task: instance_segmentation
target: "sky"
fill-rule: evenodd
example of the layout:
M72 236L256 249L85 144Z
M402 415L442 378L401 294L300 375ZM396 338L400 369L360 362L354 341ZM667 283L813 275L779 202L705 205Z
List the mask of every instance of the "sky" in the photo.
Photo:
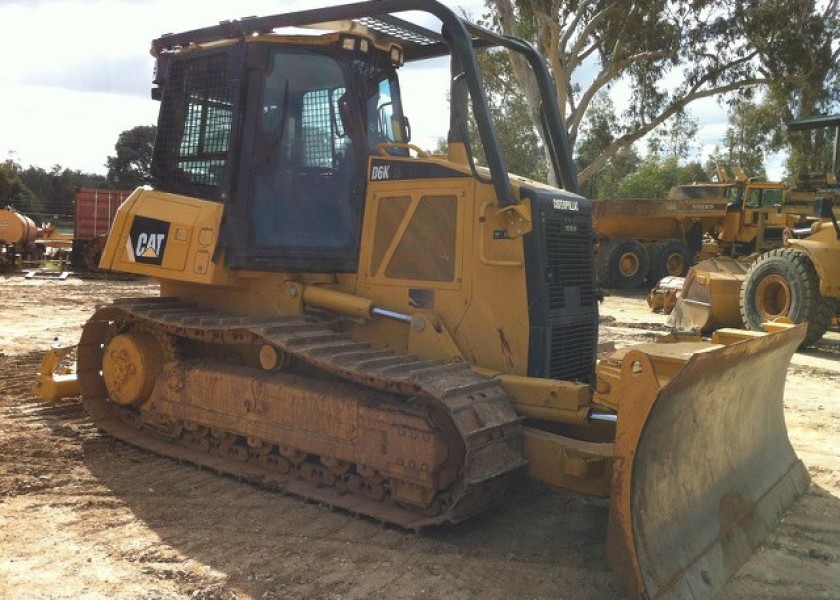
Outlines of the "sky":
M0 44L0 56L4 56L0 77L0 161L11 158L25 167L32 165L49 170L55 165L85 172L106 174L106 157L114 154L114 146L120 133L136 126L156 124L159 104L150 98L154 61L148 50L152 40L163 34L212 25L220 21L254 15L264 15L343 3L335 0L236 0L203 0L199 2L155 0L0 0L0 23L4 24ZM401 82L406 113L411 121L414 143L424 148L434 148L438 139L445 136L448 123L447 110L448 69L443 61L438 68L425 68L421 77L403 77ZM691 107L701 126L696 145L701 159L721 140L726 128L726 111L711 100ZM484 0L442 0L449 7L477 16L484 12Z

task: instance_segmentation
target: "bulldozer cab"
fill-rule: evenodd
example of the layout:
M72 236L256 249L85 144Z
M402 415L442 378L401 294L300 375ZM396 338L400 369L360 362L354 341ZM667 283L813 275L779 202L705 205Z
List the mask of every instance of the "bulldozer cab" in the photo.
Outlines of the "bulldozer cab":
M215 197L230 206L223 232L229 267L270 269L279 266L330 272L354 270L359 244L367 156L381 144L406 144L408 137L395 70L402 57L401 49L393 45L382 48L365 36L329 34L322 36L275 37L261 41L234 41L222 47L173 56L162 98L159 136L153 163L158 188L179 192L200 192L199 197ZM247 80L247 93L234 94L231 87L238 78ZM407 153L403 147L388 152Z
M366 191L371 183L385 180L464 176L454 171L429 173L429 167L405 166L398 176L395 166L372 158L425 156L424 152L410 146L410 129L403 111L397 69L404 64L450 55L453 81L450 123L457 124L473 118L479 135L474 152L462 125L451 127L449 144L467 146L471 173L485 183L491 180L501 205L513 204L512 190L491 121L474 49L500 45L521 54L536 70L536 80L545 99L550 95L549 77L540 57L525 42L513 41L462 21L432 2L367 3L223 23L217 27L159 38L152 47L158 61L155 96L162 100L152 171L156 189L225 203L225 219L220 240L228 268L338 273L357 271ZM558 179L567 190L576 191L575 173L555 102L544 102L544 125ZM442 20L442 34L393 16L404 10L424 10ZM337 30L323 35L277 35L295 27ZM490 176L479 175L474 163L479 152L485 156Z

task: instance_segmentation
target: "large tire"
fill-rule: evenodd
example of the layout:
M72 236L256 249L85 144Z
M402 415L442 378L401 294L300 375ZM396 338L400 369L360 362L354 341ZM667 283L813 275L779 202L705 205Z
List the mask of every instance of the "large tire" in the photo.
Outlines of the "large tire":
M692 261L692 255L686 245L677 239L666 239L655 243L649 251L650 261L647 277L649 285L654 286L662 279L669 276L676 277L684 277L687 273Z
M791 248L783 248L769 251L761 256L748 270L740 295L741 316L747 328L753 330L761 330L761 323L784 317L797 324L807 323L807 333L801 347L810 346L820 339L829 327L835 308L833 299L821 296L819 290L819 278L809 256L805 253Z
M596 275L600 286L605 288L620 289L627 289L639 287L645 280L649 266L649 258L646 248L640 243L631 239L617 239L601 245L598 251L596 259Z

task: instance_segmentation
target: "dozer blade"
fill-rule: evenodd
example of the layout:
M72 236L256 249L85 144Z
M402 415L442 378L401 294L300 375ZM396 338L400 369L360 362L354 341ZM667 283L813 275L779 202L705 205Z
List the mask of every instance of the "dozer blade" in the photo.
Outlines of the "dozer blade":
M683 330L697 330L706 333L721 327L743 327L740 314L740 290L749 266L749 262L726 258L712 258L700 262L691 268L685 279L681 294L666 322L668 326Z
M655 362L648 353L631 349L621 364L621 384L626 393L619 406L606 555L628 588L637 598L711 598L774 529L790 505L809 485L808 475L789 442L784 419L783 394L787 365L805 335L805 327L797 327L696 353L662 386L657 376Z

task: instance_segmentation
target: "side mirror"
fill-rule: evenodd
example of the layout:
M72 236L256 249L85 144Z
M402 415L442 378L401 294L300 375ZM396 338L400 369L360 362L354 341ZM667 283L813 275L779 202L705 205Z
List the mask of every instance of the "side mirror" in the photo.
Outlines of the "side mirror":
M406 133L406 143L410 142L411 140L412 135L411 128L409 120L407 116L403 116L403 123L404 129Z

